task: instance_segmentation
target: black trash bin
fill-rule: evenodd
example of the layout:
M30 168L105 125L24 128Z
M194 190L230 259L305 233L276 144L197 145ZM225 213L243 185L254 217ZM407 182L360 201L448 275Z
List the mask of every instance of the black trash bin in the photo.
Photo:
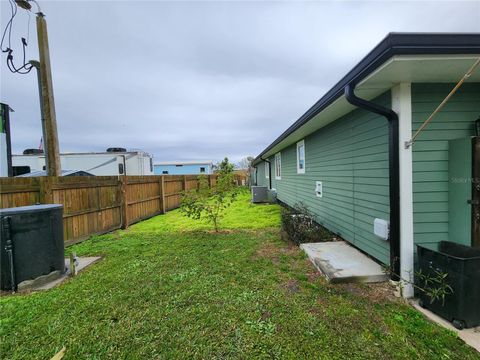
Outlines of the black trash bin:
M418 254L419 268L423 274L434 276L436 271L448 274L445 281L452 288L453 292L445 296L444 301L438 299L431 303L431 299L420 290L418 295L422 306L453 323L454 326L460 329L466 327L474 327L480 325L480 249L445 241L441 241L440 243L426 247L418 245Z

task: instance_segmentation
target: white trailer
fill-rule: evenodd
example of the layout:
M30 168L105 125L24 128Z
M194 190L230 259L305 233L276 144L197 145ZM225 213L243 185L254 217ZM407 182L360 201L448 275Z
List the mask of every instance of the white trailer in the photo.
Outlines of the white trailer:
M61 164L62 170L82 170L97 176L128 175L153 175L153 156L141 150L133 150L131 151L114 151L83 153L66 153L60 154ZM29 167L31 172L45 169L45 154L24 154L22 155L12 155L12 162L14 167Z
M6 133L2 132L0 132L0 177L7 177L8 175L8 166L7 147L7 138Z

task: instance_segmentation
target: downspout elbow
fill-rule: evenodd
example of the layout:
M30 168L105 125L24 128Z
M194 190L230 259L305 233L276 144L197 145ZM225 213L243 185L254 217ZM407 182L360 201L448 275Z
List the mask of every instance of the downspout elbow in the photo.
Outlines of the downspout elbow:
M344 90L344 94L348 102L351 104L372 112L376 113L383 116L387 118L388 121L398 121L398 116L396 112L391 109L386 108L382 106L366 100L361 98L357 97L354 92L355 88L355 84L350 83L345 86Z
M272 189L272 184L271 167L271 162L268 160L261 157L260 158L261 160L267 162L269 165L269 170L268 168L269 176L269 189Z

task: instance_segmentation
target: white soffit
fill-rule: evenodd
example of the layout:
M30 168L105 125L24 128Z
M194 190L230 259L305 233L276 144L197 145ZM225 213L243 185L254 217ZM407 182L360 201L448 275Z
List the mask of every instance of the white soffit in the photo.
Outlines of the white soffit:
M395 56L389 60L358 84L359 86L374 87L383 87L387 86L390 88L397 84L402 82L419 83L457 83L465 74L480 56L480 54L476 55L439 55L421 56L409 55ZM480 67L473 74L466 82L480 82Z
M480 56L479 55L406 55L394 56L359 83L356 87L355 94L359 97L367 100L371 100L400 83L455 83L460 80ZM341 96L321 112L266 153L263 157L268 157L288 146L304 138L308 135L352 111L356 108L348 103L345 97ZM480 66L474 73L466 82L480 82Z

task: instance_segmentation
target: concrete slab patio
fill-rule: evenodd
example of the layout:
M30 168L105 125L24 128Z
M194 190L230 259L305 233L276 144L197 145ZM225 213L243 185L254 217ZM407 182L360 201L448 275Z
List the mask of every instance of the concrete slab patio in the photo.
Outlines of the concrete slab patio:
M324 274L329 281L333 283L358 282L380 282L387 281L388 277L380 265L370 258L344 241L336 241L334 242L308 243L302 244L300 246L308 256L310 260L320 272Z

